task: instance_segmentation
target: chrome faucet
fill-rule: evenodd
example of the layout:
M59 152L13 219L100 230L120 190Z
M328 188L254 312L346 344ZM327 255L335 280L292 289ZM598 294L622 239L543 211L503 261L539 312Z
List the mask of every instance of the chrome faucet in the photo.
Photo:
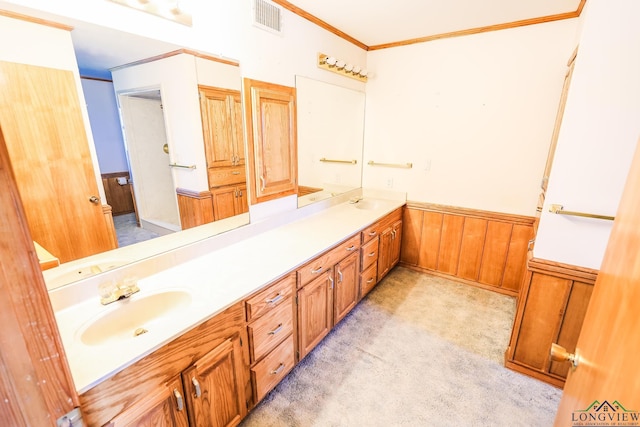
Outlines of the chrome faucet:
M100 304L106 305L119 300L128 298L135 293L141 291L134 280L125 280L125 282L121 284L110 283L99 287L99 291L101 296Z
M349 199L349 203L354 204L359 202L364 199L363 198L362 196L354 196Z

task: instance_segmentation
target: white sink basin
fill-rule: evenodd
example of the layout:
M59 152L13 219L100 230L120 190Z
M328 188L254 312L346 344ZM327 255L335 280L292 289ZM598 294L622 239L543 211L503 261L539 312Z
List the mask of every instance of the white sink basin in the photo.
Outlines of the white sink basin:
M173 289L146 295L142 294L144 290L128 299L117 301L109 305L110 310L85 323L78 332L79 338L83 344L91 346L120 342L134 339L148 332L152 332L162 327L163 323L170 322L191 306L192 296L188 290L178 289Z

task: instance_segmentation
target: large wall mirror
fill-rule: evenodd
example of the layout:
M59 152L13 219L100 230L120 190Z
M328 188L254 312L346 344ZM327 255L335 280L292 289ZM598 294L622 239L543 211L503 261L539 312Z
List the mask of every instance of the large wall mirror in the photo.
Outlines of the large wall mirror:
M362 163L364 132L365 93L301 76L296 76L298 144L298 174L299 192L298 207L303 206L360 187L362 180Z
M107 200L102 203L114 204L117 200L109 200L109 179L117 191L119 186L131 188L130 196L119 194L132 199L132 212L113 212L119 247L108 252L66 262L55 268L43 272L47 285L51 289L176 248L249 223L249 214L225 215L225 219L185 230L180 223L177 190L187 189L186 193L204 193L208 183L208 162L203 145L199 91L200 86L239 90L241 86L240 67L219 61L209 66L206 55L196 56L189 54L165 55L180 49L178 46L102 27L76 23L71 34L78 63L97 156ZM113 135L114 124L106 120L116 121L115 128L124 127L120 135ZM158 63L164 61L163 65L137 69L153 62ZM156 61L143 62L147 59L158 57ZM188 91L188 98L182 95Z

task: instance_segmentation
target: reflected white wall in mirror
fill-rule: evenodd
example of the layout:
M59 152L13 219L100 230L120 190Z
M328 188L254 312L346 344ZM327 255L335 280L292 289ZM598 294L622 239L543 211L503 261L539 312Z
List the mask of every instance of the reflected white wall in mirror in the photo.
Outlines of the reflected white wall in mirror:
M298 137L298 184L302 189L299 200L299 206L323 199L361 186L362 172L362 157L364 130L365 93L301 76L296 76L297 101L298 105L297 117Z

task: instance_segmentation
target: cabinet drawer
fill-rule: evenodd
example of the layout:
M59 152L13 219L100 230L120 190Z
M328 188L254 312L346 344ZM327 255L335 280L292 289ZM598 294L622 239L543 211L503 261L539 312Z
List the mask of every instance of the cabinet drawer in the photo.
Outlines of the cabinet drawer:
M360 275L360 297L363 298L376 285L377 281L377 263L374 263Z
M247 321L251 321L273 310L286 301L293 292L295 280L295 274L292 273L279 281L269 286L247 300L246 305ZM290 307L290 302L287 303Z
M285 303L280 305L275 309L248 325L248 331L250 346L251 362L258 360L271 350L287 336L291 334L293 330L293 315L292 298L287 298Z
M282 380L293 367L295 362L293 336L291 335L262 360L251 369L251 377L253 386L255 402L259 402L266 394Z
M364 244L372 240L373 239L378 237L382 230L380 222L378 222L368 227L361 232L361 238L362 244Z
M347 256L360 248L360 235L355 235L308 263L297 271L299 279L298 283L298 287L302 287L328 270Z
M208 169L209 187L217 187L227 185L243 183L246 181L245 174L245 166L238 166L234 167L217 167Z
M378 257L379 241L378 239L374 239L362 246L361 255L361 270L364 271L377 261Z

